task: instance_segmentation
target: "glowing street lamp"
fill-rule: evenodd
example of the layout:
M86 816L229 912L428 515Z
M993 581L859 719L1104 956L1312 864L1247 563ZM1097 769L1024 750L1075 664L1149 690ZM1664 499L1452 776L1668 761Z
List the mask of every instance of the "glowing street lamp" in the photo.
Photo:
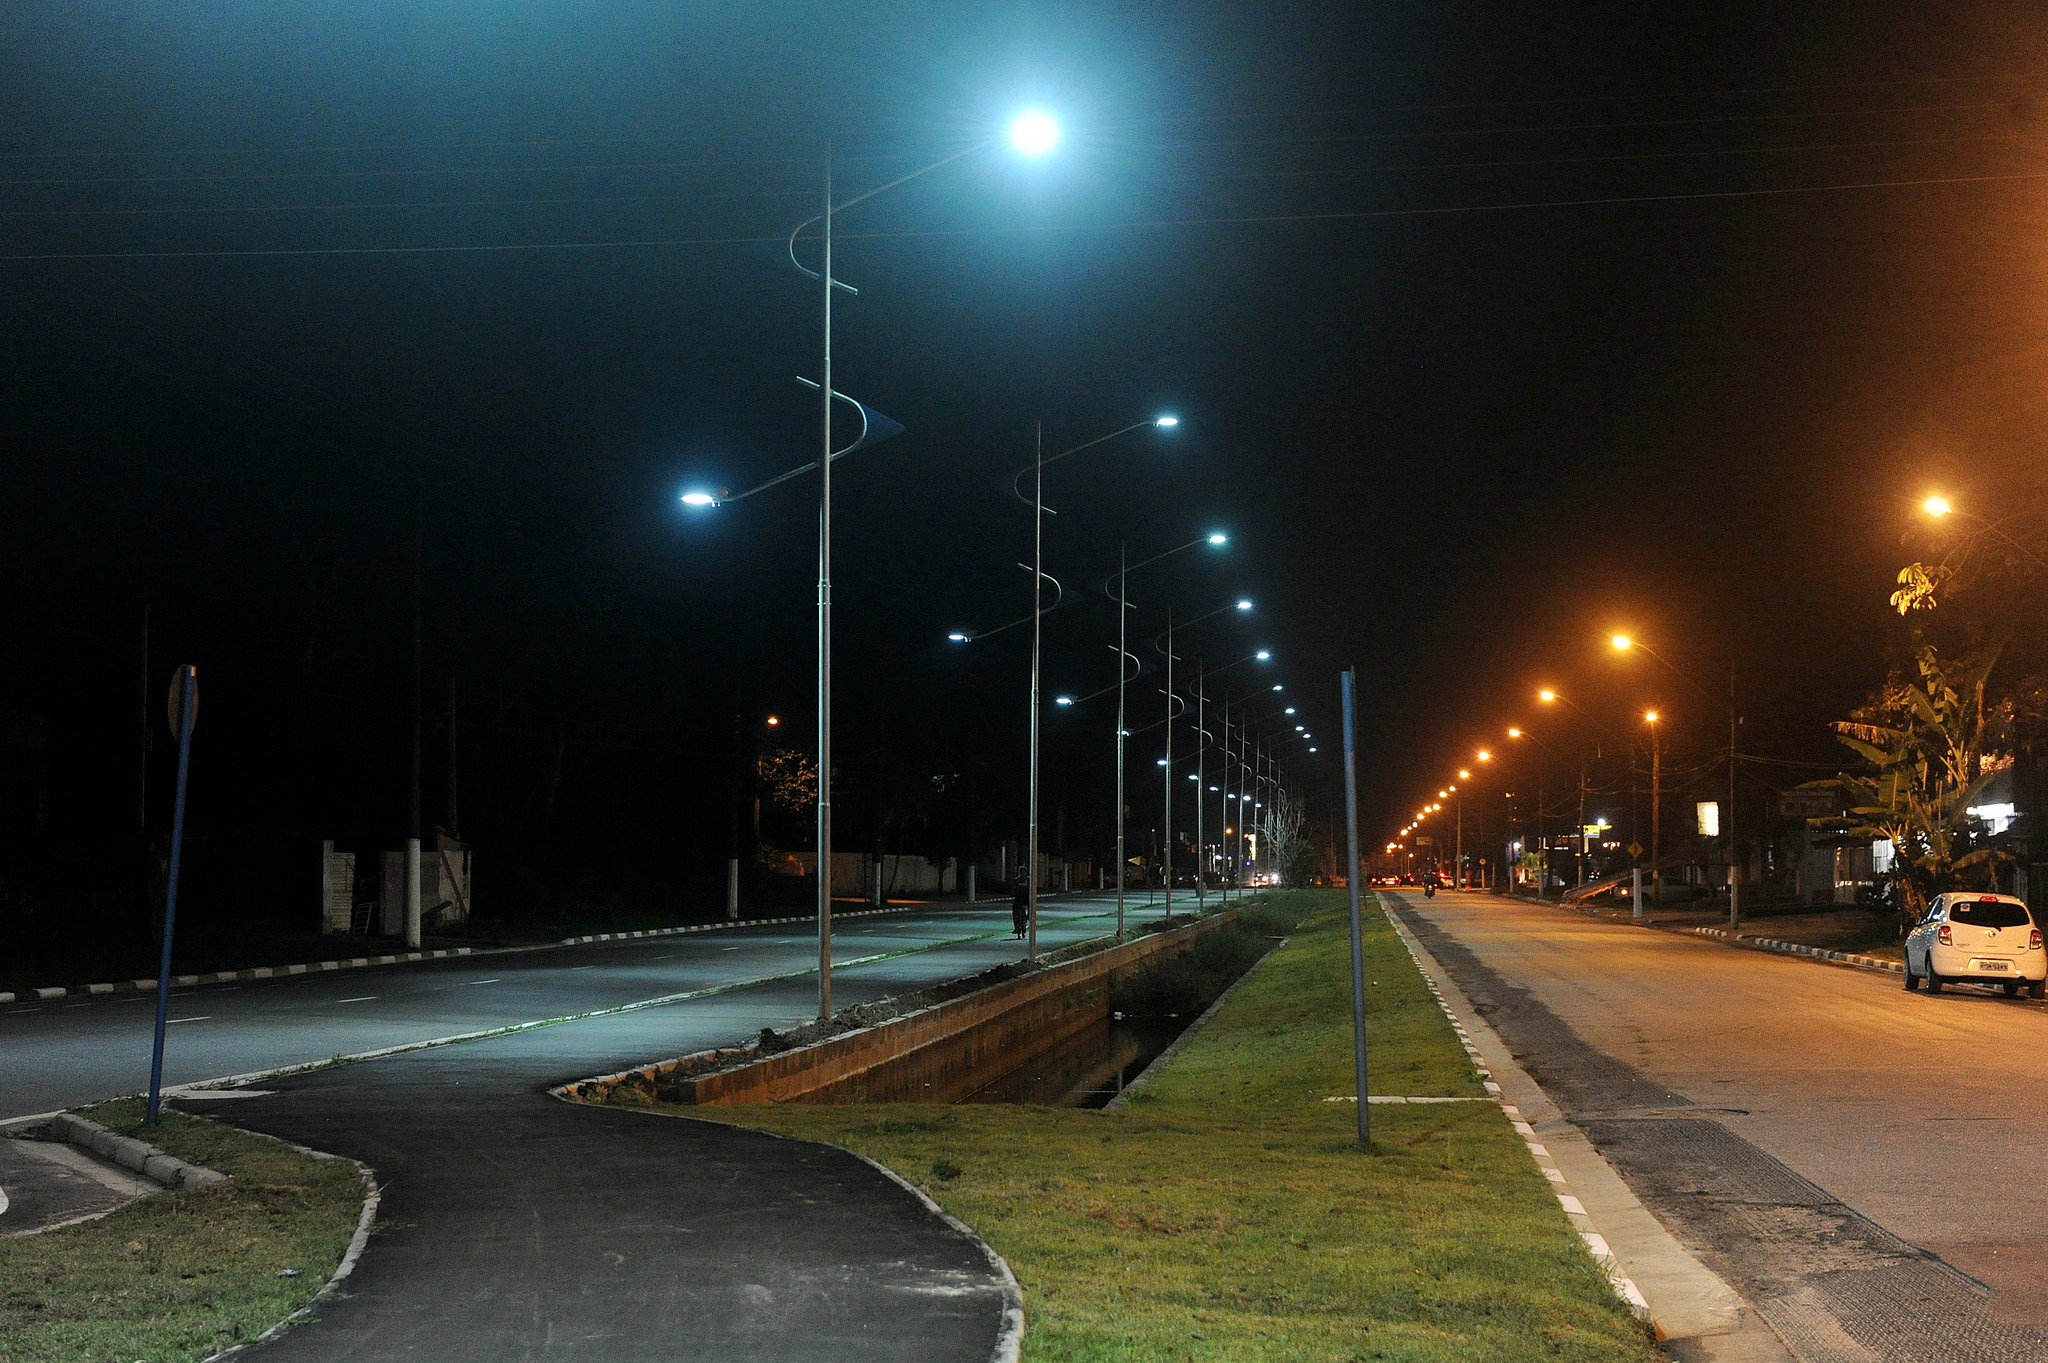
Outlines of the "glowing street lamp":
M1033 108L1018 113L1009 124L1008 137L1012 148L1021 155L1034 158L1049 154L1061 141L1062 131L1057 121L1044 110ZM1172 424L1172 418L1167 418L1161 424Z
M1946 498L1938 494L1934 494L1927 497L1922 504L1922 510L1930 516L1938 519L1952 513L1953 507Z

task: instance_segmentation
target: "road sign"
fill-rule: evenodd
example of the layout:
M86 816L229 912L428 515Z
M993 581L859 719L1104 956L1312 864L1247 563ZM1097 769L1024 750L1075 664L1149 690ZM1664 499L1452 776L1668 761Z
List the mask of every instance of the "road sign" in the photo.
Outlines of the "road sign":
M1633 859L1640 859L1645 851L1641 844L1637 842L1631 842L1627 849Z
M1778 813L1783 818L1825 818L1839 814L1842 808L1840 791L1833 788L1794 788L1778 792Z

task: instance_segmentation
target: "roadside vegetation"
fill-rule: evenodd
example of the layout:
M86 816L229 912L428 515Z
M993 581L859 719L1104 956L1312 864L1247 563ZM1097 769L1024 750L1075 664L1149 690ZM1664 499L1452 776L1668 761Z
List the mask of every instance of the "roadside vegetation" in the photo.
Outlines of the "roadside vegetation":
M1323 1100L1352 1094L1347 930L1341 892L1276 894L1265 912L1300 925L1148 1086L1116 1112L1013 1106L808 1106L652 1109L839 1144L887 1163L983 1235L1010 1263L1025 1290L1027 1360L1140 1363L1168 1360L1627 1360L1644 1363L1659 1356L1590 1258L1498 1107L1488 1103L1375 1107L1371 1148L1355 1146L1353 1105ZM1481 1096L1478 1078L1390 926L1374 911L1366 923L1374 1091L1414 1095Z
M337 1267L353 1235L367 1191L352 1161L315 1159L277 1142L167 1110L157 1128L143 1127L141 1100L124 1100L90 1109L88 1115L112 1130L148 1141L187 1161L230 1175L224 1183L145 1196L97 1220L0 1241L0 1359L7 1363L105 1363L109 1360L188 1363L259 1335L305 1304Z

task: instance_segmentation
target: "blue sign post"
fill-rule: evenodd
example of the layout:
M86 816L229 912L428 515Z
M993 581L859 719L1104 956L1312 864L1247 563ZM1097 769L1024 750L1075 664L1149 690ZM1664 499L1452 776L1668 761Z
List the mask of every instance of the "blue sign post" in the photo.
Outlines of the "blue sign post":
M170 720L179 742L172 832L157 994L153 1049L146 1120L151 1124L158 1122L172 955L191 741L196 715L196 667L184 664L174 674L169 697Z

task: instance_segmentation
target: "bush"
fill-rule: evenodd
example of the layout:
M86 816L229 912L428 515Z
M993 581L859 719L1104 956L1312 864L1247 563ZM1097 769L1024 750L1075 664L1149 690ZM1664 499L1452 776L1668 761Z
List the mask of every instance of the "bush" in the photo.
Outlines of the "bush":
M1278 938L1291 931L1308 908L1263 899L1243 907L1234 921L1199 937L1187 951L1140 968L1111 986L1111 1007L1129 1017L1187 1016L1200 1013L1270 950Z

